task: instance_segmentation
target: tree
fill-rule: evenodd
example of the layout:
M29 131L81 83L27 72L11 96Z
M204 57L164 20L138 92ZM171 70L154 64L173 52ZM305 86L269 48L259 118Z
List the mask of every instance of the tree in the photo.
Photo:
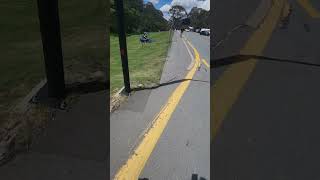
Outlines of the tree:
M168 28L168 23L163 17L163 16L162 12L158 10L154 7L152 3L149 2L145 4L143 4L143 0L124 0L124 11L126 28L126 32L130 34L133 33L140 33L144 31L152 31L167 30ZM117 19L114 0L111 0L111 6L110 10L111 14L111 27L110 29L112 33L118 32L117 31Z
M179 28L180 30L182 19L189 17L188 16L188 14L184 7L179 5L175 5L171 7L169 11L169 15L172 17L170 17L170 21L171 23L173 28Z
M201 8L193 7L190 12L189 15L191 23L190 25L196 28L209 28L209 17L210 11L207 11Z

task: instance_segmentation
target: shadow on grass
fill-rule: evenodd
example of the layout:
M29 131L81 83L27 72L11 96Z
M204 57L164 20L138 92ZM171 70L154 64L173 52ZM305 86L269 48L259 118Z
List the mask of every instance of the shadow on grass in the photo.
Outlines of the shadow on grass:
M196 82L211 83L208 81L197 80L191 79L180 79L182 80L177 80L164 83L159 84L154 86L148 87L140 87L132 88L132 91L150 90L159 88L160 87L174 84L179 83L186 81L192 81Z
M94 81L90 81L92 82L78 83L74 83L66 86L67 95L72 94L85 94L97 92L106 90L110 88L109 83L110 82Z
M85 94L93 93L98 92L105 91L109 89L109 82L95 81L92 81L88 82L79 83L67 84L66 87L66 98L64 99L60 99L50 98L48 95L48 84L46 83L36 94L30 101L30 103L36 104L40 104L54 108L62 109L62 110L66 109L66 104L64 104L66 100L68 97L84 95Z

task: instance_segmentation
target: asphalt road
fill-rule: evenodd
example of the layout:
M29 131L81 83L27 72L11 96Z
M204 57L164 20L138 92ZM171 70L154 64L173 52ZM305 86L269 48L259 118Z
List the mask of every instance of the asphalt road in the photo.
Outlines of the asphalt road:
M210 133L209 122L210 124L209 99L209 68L202 64L200 69L195 75L189 87L171 118L157 145L147 163L140 178L159 179L191 179L193 173L206 179L210 179L210 154L209 149L210 145L210 141L209 137ZM196 33L186 32L184 35L198 51L201 59L205 57L206 61L210 59L209 44L209 38L200 35ZM172 47L170 57L168 61L176 62L184 61L189 63L191 59L187 52L186 48L181 39L178 37ZM164 78L169 75L165 73L161 76Z
M149 157L146 162L139 177L151 179L191 179L193 174L206 179L210 179L210 137L210 115L209 108L210 104L209 95L210 88L209 79L209 68L204 64L198 69L179 103L175 109ZM110 131L110 149L111 147L110 156L111 157L110 166L111 178L113 178L121 166L123 166L132 154L132 150L138 143L142 142L144 131L166 103L169 98L184 79L195 61L190 55L185 45L187 45L192 56L195 56L191 47L184 43L177 32L174 33L172 45L169 51L167 60L165 64L160 82L163 86L150 90L143 90L135 92L129 97L128 102L122 105L118 110L111 114ZM186 37L198 51L201 57L209 61L209 40L200 36L196 36L190 33L185 33Z
M288 1L292 9L285 28L275 27L262 53L255 54L266 58L251 58L251 62L256 62L251 73L234 100L232 106L228 111L217 131L211 147L212 162L211 167L213 171L212 176L214 180L234 180L295 179L320 179L318 168L320 144L318 140L320 133L318 129L319 123L320 86L318 82L320 75L320 55L319 51L320 19L312 17L308 12L297 0ZM253 1L243 4L229 0L216 2L216 11L213 22L218 39L236 24L245 24L248 17L253 14L261 1ZM245 45L248 39L253 36L256 30L249 27L235 32L222 46L215 49L211 64L220 58L238 54ZM245 71L233 72L234 77L228 77L234 81L220 82L229 78L224 78L227 71L231 72L236 66L243 67L249 60L211 69L212 87L214 92L222 83L221 89L229 89L235 85ZM238 7L232 10L234 14L227 14L218 7ZM314 1L310 1L311 5L319 12L320 4ZM212 101L218 106L224 106L223 102L214 101L220 94L216 94ZM257 36L257 43L267 36ZM263 25L259 28L271 28L267 25ZM301 63L314 63L305 65Z

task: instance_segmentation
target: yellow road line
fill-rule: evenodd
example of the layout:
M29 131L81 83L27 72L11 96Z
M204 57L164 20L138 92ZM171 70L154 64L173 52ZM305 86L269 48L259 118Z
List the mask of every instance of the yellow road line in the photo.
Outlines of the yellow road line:
M154 123L147 133L145 135L141 142L135 150L132 156L128 160L125 165L120 168L116 175L114 179L119 180L137 180L151 154L168 122L170 118L188 87L191 81L187 80L180 83L178 87L174 91L169 98L166 104L161 110L154 120ZM199 54L195 48L193 48L195 55L195 64L191 70L187 74L184 79L192 79L194 75L197 70L200 59Z
M211 89L211 97L213 97L210 107L213 115L211 121L211 140L213 140L219 129L221 125L223 120L231 108L234 103L237 99L243 87L256 66L257 60L255 59L251 59L240 63L230 65L216 82ZM260 28L255 31L240 52L240 54L261 54L268 42L271 36L273 31L277 27L277 22L281 16L282 8L287 1L285 0L275 0L267 16L264 21L261 25Z
M210 66L206 61L205 59L202 59L203 64L205 64L209 69L210 67ZM185 38L185 39L192 48L195 49L194 47L190 42L190 41Z
M312 18L320 18L320 12L316 9L314 8L309 0L297 0L298 2L306 11Z
M205 64L209 69L210 67L208 63L207 63L205 59L202 59L203 64Z

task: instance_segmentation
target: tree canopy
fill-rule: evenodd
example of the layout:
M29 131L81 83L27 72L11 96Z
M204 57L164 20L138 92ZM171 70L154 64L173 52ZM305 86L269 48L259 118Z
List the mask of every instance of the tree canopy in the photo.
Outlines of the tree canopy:
M144 5L143 0L124 0L124 12L125 16L126 32L129 33L140 33L146 31L150 32L153 31L159 31L167 30L168 28L168 23L163 17L163 15L161 11L156 9L153 5L153 4L149 2L145 4ZM117 28L118 24L117 25L116 6L114 0L111 0L111 6L110 10L112 21L110 30L112 31L110 32L117 32Z
M187 13L187 12L183 6L177 5L173 5L169 11L171 27L176 29L187 28L187 26L191 26L197 28L209 28L209 24L208 20L210 12L211 11L207 11L201 8L193 7L190 12L191 13Z
M203 9L195 7L193 7L190 12L189 15L191 23L189 24L193 27L200 28L209 28L209 19L210 11L207 11Z
M169 11L170 19L170 21L172 28L177 29L178 29L182 28L183 24L183 19L188 18L188 14L184 7L179 5L175 5L171 7Z

